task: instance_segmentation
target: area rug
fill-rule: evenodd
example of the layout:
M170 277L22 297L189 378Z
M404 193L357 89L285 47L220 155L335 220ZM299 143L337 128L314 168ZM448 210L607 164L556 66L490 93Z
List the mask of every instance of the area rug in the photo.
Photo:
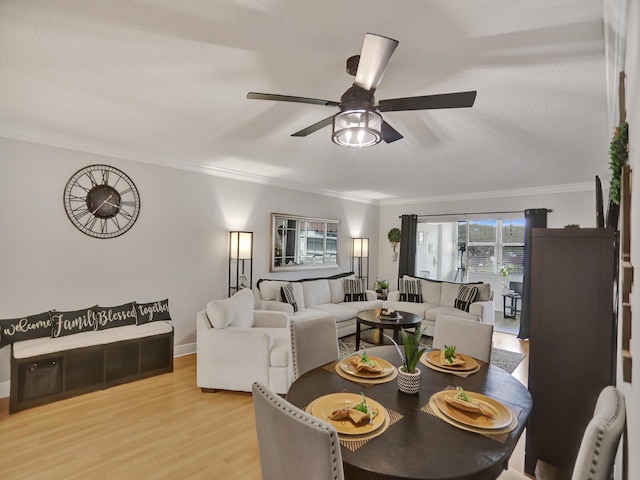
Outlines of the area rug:
M497 348L492 348L491 363L501 368L509 373L513 372L525 357L525 355L517 352L513 352ZM355 352L355 335L350 335L339 339L339 350L340 358L343 358ZM421 344L427 347L432 347L432 337L422 337ZM362 340L360 344L361 349L370 348L376 346Z

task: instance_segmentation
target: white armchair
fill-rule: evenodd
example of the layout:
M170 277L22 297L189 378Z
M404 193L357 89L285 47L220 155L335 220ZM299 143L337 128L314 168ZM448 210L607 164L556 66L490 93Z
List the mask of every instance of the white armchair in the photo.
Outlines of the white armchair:
M204 391L214 391L218 389L244 391L251 392L253 383L257 381L267 385L279 394L286 394L292 382L291 342L289 329L290 317L284 312L253 310L254 298L250 289L243 289L230 298L208 302L207 309L197 313L197 385Z

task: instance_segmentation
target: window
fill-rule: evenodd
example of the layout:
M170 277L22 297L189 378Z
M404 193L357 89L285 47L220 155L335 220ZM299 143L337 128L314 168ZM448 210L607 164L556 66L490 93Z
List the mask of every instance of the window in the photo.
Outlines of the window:
M524 267L524 219L508 219L504 220L471 220L458 222L459 245L463 245L466 249L467 266L469 273L480 273L497 274L500 265L506 265L512 275L522 275ZM468 243L465 242L468 233Z
M525 223L524 219L516 219L514 220L501 220L501 241L502 245L501 258L501 263L509 268L511 275L522 275L524 272L524 231Z

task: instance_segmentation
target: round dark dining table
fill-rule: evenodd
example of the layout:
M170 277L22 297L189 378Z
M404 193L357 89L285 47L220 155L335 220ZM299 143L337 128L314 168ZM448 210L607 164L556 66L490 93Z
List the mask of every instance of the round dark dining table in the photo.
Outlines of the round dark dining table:
M410 395L399 392L396 379L384 383L365 386L346 379L324 367L318 367L297 378L288 391L286 400L303 409L317 398L327 394L343 392L362 393L403 417L389 428L354 451L341 447L345 477L349 480L404 479L437 480L495 480L506 466L516 444L526 425L532 406L532 399L528 390L514 377L499 367L481 362L480 370L465 378L449 373L437 371L419 363L421 371L421 386L418 394ZM517 416L518 426L499 440L458 428L433 415L422 410L434 393L457 385L470 392L481 393L505 404ZM397 366L402 363L395 346L381 346L367 349L368 355L382 358Z

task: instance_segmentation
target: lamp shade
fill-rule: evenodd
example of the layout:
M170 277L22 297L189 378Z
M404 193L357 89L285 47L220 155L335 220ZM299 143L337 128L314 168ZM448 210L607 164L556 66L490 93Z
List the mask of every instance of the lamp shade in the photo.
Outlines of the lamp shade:
M360 258L368 258L368 248L369 238L353 238L353 256Z
M230 256L234 259L252 259L252 232L230 232Z
M359 148L371 146L379 143L382 139L381 129L382 127L382 117L376 112L369 110L347 110L334 115L332 140L335 143L342 146Z

